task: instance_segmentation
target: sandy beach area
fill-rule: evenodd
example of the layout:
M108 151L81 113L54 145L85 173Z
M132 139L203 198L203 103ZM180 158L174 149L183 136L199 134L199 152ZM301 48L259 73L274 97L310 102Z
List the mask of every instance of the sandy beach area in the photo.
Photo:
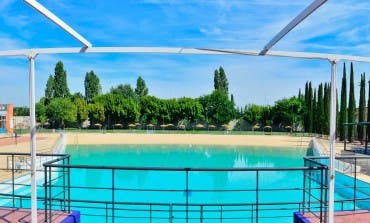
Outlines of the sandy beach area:
M240 145L279 147L297 148L298 147L307 148L311 138L307 137L299 137L276 135L232 135L228 134L222 135L200 134L146 134L124 133L108 133L104 134L100 133L66 133L66 141L68 145L77 145L100 144L174 144L197 145Z

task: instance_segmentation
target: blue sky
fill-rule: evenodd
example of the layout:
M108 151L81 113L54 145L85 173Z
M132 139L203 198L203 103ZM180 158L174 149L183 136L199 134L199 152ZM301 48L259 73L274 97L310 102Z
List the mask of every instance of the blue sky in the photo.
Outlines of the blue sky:
M305 0L296 1L251 0L131 0L120 1L114 0L72 0L38 0L44 5L81 34L95 46L151 46L228 48L260 50L282 28L301 11L313 1ZM163 98L182 97L180 96L196 97L210 93L213 89L213 73L216 68L223 66L229 78L229 91L233 93L238 106L243 106L249 103L270 104L279 99L297 94L299 88L304 88L305 80L311 80L314 85L324 81L330 81L330 67L328 61L303 60L284 58L240 56L170 55L149 54L145 55L125 54L80 54L76 55L39 55L36 60L36 94L37 100L44 95L46 80L54 72L55 62L62 60L68 75L68 84L71 92L83 92L83 81L86 72L93 70L100 78L104 92L121 83L135 86L137 77L141 75L146 82L151 95ZM273 50L300 51L370 56L370 2L357 0L337 0L327 2L276 45ZM79 47L80 43L35 11L21 0L1 0L0 5L0 50L43 47ZM26 58L0 58L0 103L12 103L18 106L28 105L28 63ZM370 66L365 63L354 63L355 71L355 82L359 82L360 73L370 71ZM338 68L338 78L342 75L342 61Z

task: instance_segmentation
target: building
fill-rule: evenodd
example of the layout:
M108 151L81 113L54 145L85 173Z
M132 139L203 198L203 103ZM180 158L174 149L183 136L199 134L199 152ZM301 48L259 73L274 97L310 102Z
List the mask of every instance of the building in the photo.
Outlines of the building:
M0 104L0 133L13 133L13 105L11 104Z

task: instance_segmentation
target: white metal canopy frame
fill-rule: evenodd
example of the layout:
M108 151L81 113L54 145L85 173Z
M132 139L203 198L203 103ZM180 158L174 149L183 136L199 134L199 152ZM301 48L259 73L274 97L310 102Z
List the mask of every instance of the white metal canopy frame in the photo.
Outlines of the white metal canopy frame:
M37 223L37 215L36 172L35 164L36 158L36 133L35 110L35 59L38 54L64 54L87 53L96 53L149 54L192 54L215 55L232 55L263 56L286 57L306 59L326 60L330 62L331 66L331 91L330 124L330 159L329 190L328 223L334 223L334 166L335 156L334 152L335 144L336 106L336 69L338 61L342 60L346 60L364 62L370 62L370 57L351 56L345 55L299 52L279 51L269 51L273 46L301 22L328 0L316 0L307 7L286 26L270 41L266 44L262 50L228 49L192 48L164 47L92 47L92 44L74 30L55 15L35 0L23 0L40 13L60 27L84 45L80 48L41 48L0 51L0 56L6 57L17 56L24 56L28 58L29 62L29 97L31 124L30 122L31 142L31 209L32 223Z

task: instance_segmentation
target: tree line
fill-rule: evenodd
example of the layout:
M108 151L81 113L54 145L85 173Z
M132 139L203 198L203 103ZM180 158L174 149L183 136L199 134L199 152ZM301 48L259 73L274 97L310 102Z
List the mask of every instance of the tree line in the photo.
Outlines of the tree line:
M311 81L307 81L303 93L299 90L298 95L278 100L272 105L265 105L249 104L239 108L235 106L233 94L229 94L229 84L225 70L221 66L214 71L214 90L209 94L194 98L185 97L168 99L163 99L150 95L144 79L139 75L135 89L129 84L119 84L113 87L108 92L103 93L99 78L92 70L86 73L84 83L84 94L78 92L71 95L67 83L67 73L62 62L58 61L55 66L54 74L49 76L45 90L45 95L36 105L37 122L49 124L49 128L81 127L87 119L90 123L90 127L103 126L107 128L126 127L133 123L137 125L151 125L155 126L166 125L175 127L193 128L198 124L220 127L234 119L237 123L235 129L246 130L256 129L263 130L266 126L275 131L297 131L329 135L329 123L331 87L330 83L319 83L315 88ZM370 138L370 133L362 126L352 125L344 126L343 123L350 123L370 121L370 81L369 86L368 100L366 109L366 80L365 73L361 73L359 105L356 109L354 74L353 64L350 65L349 91L347 93L347 82L346 65L344 62L339 106L337 93L337 134L340 140L344 140L345 134L350 141L357 139L361 141L366 137ZM27 114L24 108L18 108L16 113Z
M191 98L187 97L168 99L162 99L149 95L149 91L144 79L139 76L134 90L130 84L119 84L106 93L102 93L102 89L99 78L93 71L87 72L85 76L84 85L84 94L79 92L72 94L70 93L67 82L67 71L65 70L62 61L57 61L54 71L54 74L49 76L46 84L45 95L36 105L36 111L37 121L43 124L48 124L50 128L81 127L87 119L90 123L90 127L102 126L106 128L126 127L134 123L137 125L151 125L155 126L164 125L168 125L174 128L178 126L183 126L183 128L193 128L198 123L202 123L208 125L220 126L227 123L236 117L236 111L234 103L228 94L228 81L224 69L221 67L215 71L214 78L214 91L210 94L201 96L197 98Z

